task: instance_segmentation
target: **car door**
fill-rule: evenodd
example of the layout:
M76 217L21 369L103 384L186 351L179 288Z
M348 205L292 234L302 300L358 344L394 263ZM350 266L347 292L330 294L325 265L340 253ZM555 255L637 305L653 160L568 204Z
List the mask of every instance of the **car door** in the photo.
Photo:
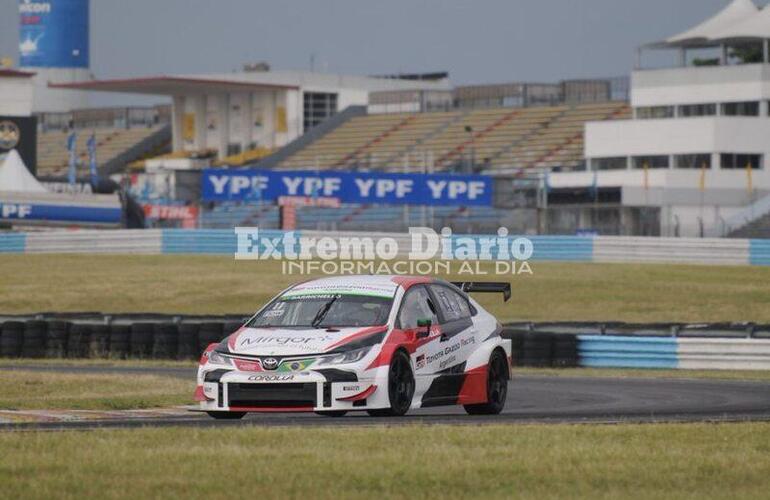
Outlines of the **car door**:
M477 347L477 333L472 318L472 308L466 297L448 285L432 284L428 286L432 302L438 309L440 333L439 338L427 344L427 364L432 380L422 396L422 406L456 405L465 377L465 369L467 360Z

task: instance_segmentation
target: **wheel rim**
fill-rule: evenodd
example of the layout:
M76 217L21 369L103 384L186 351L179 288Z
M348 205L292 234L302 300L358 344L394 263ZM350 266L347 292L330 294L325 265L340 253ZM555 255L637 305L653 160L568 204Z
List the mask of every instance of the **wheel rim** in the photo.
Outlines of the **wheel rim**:
M507 394L507 379L506 368L502 359L499 355L494 357L489 366L488 387L488 392L489 402L496 405L504 404Z
M405 364L403 359L399 357L395 361L391 366L389 377L389 394L392 407L394 410L401 411L411 405L411 395L414 382L409 369Z

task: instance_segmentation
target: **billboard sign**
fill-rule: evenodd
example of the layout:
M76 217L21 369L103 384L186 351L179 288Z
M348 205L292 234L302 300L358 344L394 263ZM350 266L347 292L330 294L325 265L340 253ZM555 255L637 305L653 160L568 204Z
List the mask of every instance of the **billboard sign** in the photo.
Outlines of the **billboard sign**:
M0 155L4 155L13 149L16 149L30 172L34 175L36 174L37 154L37 117L0 116Z
M492 177L476 175L420 174L399 174L372 172L306 171L283 171L240 169L204 169L201 179L201 190L203 201L273 201L283 197L298 197L338 198L342 203L365 204L386 204L492 206Z
M89 0L19 0L20 26L20 67L61 68L89 68Z

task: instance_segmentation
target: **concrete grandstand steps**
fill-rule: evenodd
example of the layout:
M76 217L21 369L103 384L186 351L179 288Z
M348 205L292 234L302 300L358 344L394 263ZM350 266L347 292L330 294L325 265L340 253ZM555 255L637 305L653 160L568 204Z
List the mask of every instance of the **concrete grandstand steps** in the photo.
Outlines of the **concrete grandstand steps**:
M351 164L355 164L356 160L367 153L367 151L372 149L400 130L405 128L416 119L416 115L408 115L402 120L391 127L381 134L374 137L364 145L352 152L335 165L335 167L351 166Z
M97 159L100 166L114 159L135 145L163 129L164 125L155 127L127 129L119 128L96 129L93 133L96 139L97 149ZM69 153L67 149L67 139L71 133L60 131L50 131L38 133L38 161L37 170L39 175L46 175L57 176L66 174L69 162ZM87 167L88 161L87 142L91 135L92 131L79 131L76 152L79 165Z
M520 108L492 108L414 113L402 113L356 116L280 163L277 168L329 168L366 169L397 172L408 171L420 171L430 165L436 171L451 170L468 164L472 156L477 166L482 166L488 173L501 173L530 168L578 167L583 161L583 130L586 122L591 121L624 118L629 115L627 103L604 102L587 104Z

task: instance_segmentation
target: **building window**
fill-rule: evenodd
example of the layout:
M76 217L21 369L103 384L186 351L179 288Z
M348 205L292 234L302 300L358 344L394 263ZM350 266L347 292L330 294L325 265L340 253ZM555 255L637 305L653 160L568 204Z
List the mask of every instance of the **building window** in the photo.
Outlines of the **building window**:
M303 125L305 132L319 124L327 118L332 117L337 111L337 103L338 97L336 93L306 92L303 95Z
M664 155L657 156L636 156L632 158L632 162L633 168L640 169L644 168L655 169L664 169L669 168L669 157Z
M722 115L729 116L759 116L759 102L753 101L748 102L741 102L725 103L721 104Z
M749 165L751 169L757 170L761 168L762 162L762 155L758 154L721 153L720 158L720 164L722 169L746 169Z
M636 108L636 117L639 119L647 119L670 118L674 116L674 106L653 106L651 107L640 107Z
M704 153L702 154L688 154L676 155L674 163L676 168L683 169L700 169L702 168L711 169L711 154Z
M627 168L627 157L608 157L606 158L597 158L591 159L591 165L593 170L618 170Z
M713 116L716 115L717 108L716 104L698 104L682 105L678 106L679 116L682 117Z

